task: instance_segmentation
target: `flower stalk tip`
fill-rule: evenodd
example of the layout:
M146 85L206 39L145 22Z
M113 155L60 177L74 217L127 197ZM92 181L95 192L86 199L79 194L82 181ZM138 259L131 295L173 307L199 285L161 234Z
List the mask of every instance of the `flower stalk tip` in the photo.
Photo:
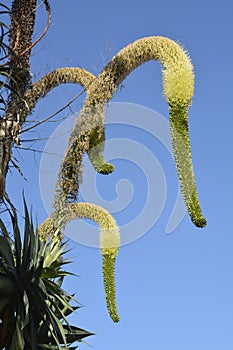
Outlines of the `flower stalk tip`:
M120 236L118 228L114 219L108 211L97 205L89 203L78 202L80 203L71 204L67 205L60 211L59 215L55 212L50 215L38 228L39 233L42 239L48 238L50 236L58 235L68 222L75 219L82 218L86 218L94 221L100 226L100 248L103 260L102 267L106 304L110 316L114 322L119 322L119 317L116 305L115 269L115 262L118 252L120 244Z

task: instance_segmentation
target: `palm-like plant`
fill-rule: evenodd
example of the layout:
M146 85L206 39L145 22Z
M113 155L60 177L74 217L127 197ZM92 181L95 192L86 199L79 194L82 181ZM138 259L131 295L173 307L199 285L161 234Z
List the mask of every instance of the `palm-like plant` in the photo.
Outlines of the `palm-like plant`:
M58 233L51 239L41 240L37 231L34 230L32 220L25 203L25 216L24 237L22 243L16 212L12 209L11 217L13 232L13 237L11 238L2 220L0 219L0 316L0 349L13 350L74 349L78 347L71 344L93 334L75 326L69 324L67 316L74 312L79 306L74 304L74 297L65 291L61 287L64 277L71 274L61 269L70 261L63 258L66 247L66 243L61 243L58 237Z

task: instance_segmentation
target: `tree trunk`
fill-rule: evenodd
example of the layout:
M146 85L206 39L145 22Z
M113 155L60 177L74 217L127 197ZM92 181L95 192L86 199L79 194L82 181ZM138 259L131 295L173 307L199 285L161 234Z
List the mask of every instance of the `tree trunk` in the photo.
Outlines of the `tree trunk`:
M9 33L9 47L8 52L9 58L9 62L8 66L11 73L9 84L11 90L8 100L5 114L0 121L0 199L6 196L6 178L12 153L12 147L14 143L19 143L19 136L23 121L20 117L20 113L24 106L24 96L30 84L30 58L33 32L34 32L36 10L37 0L15 0L12 2L11 13L11 21Z

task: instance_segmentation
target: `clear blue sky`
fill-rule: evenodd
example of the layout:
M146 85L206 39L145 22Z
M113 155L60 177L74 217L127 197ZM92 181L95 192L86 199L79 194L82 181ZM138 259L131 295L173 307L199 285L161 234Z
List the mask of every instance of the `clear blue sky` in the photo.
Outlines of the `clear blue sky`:
M168 152L158 139L141 130L123 125L107 127L107 138L133 140L141 144L154 154L165 175L167 190L165 205L156 223L139 239L121 248L116 265L117 302L121 319L120 324L113 324L106 311L102 281L100 252L96 249L71 241L73 261L71 269L81 277L75 278L71 277L66 286L70 292L76 292L77 298L83 306L73 320L78 325L97 334L87 340L95 350L139 350L143 349L164 350L233 350L233 231L232 227L233 199L233 159L232 155L233 143L232 99L233 83L233 67L232 18L233 4L230 0L216 1L157 1L153 0L135 1L100 1L51 0L52 14L52 25L40 47L35 47L32 59L32 70L35 80L54 68L65 66L78 66L98 74L106 63L124 46L142 37L154 35L168 36L182 44L189 52L195 68L195 94L190 112L190 133L193 161L199 195L203 211L208 221L206 229L196 229L187 214L178 227L170 234L166 234L166 227L175 202L178 187L174 163ZM108 178L97 176L96 182L89 181L89 189L98 190L106 209L111 209L112 201L117 200L116 184L126 178L132 185L127 187L128 192L120 191L121 200L127 204L127 192L132 198L130 203L114 214L119 226L127 224L139 215L147 194L147 179L154 169L152 162L147 176L137 165L141 162L128 159L113 160L116 167L115 173ZM132 73L112 101L138 104L159 113L168 119L168 106L162 94L160 63L150 62ZM14 203L22 209L21 196L22 187L28 202L40 222L47 217L40 193L39 179L41 154L16 150L15 154L28 181L24 182L16 172L8 176L8 193L15 198ZM44 118L67 102L80 88L72 86L64 86L53 91L44 101L39 103L32 118ZM59 123L43 124L38 131L24 135L24 139L49 137ZM65 111L58 116L63 118L79 111L83 101L83 96L72 105L72 110ZM42 7L38 14L37 36L46 22ZM46 141L40 141L32 146L40 150L44 149ZM148 209L153 218L153 202ZM160 175L154 173L154 184ZM79 349L89 349L84 343ZM138 225L138 236L143 228ZM75 225L78 235L79 225ZM154 201L155 207L157 199L155 194Z

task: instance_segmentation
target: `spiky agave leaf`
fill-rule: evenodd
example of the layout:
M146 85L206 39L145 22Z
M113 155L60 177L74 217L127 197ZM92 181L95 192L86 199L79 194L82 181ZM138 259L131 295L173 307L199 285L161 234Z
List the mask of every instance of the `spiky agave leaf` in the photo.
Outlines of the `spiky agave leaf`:
M39 236L35 231L25 203L25 218L24 237L22 242L17 218L16 211L12 208L11 218L13 229L13 237L12 241L3 222L0 218L0 316L1 320L0 329L0 349L14 350L61 349L76 349L71 344L93 334L69 324L67 317L79 307L71 305L75 301L74 297L62 289L61 285L65 276L71 273L62 270L63 265L67 264L69 260L62 258L65 252L66 244L61 242L55 238L52 240L40 240Z

